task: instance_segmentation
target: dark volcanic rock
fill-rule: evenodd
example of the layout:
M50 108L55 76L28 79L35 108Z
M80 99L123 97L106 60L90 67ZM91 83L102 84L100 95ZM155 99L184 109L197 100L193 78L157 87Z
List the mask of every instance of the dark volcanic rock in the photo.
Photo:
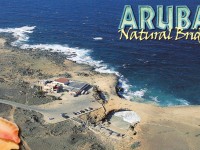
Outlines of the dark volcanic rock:
M0 113L8 113L12 108L12 106L0 103Z

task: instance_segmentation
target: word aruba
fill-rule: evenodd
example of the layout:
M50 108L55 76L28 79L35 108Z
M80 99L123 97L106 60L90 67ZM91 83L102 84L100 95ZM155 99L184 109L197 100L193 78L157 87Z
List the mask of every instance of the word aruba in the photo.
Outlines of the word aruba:
M149 30L151 30L155 29L153 22L154 21L156 15L156 27L163 30L177 28L181 29L186 30L190 28L193 29L197 29L200 25L200 6L197 6L196 12L194 17L193 22L191 22L190 17L191 12L189 8L186 6L176 6L176 17L175 19L173 15L174 13L174 7L172 6L166 6L166 10L164 10L163 5L158 5L157 8L157 15L152 7L147 5L142 5L138 7L139 11L139 22L138 20L139 26L137 23L131 6L129 5L125 5L120 24L119 25L119 30L124 29L127 27L131 27L133 29L145 29L147 26ZM164 16L164 12L166 12L165 17ZM174 23L174 20L176 20L176 23Z

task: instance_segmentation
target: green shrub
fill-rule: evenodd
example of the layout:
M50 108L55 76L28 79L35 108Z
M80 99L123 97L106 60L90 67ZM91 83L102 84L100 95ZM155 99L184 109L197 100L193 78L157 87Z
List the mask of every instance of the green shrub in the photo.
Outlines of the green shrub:
M135 149L141 146L141 142L137 141L138 142L134 142L131 146L132 149Z

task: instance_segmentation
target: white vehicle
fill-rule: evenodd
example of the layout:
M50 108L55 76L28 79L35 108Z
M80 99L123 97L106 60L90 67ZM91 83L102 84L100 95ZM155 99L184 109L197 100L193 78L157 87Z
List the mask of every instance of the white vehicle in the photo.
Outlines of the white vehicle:
M85 92L85 91L84 89L81 93L82 96Z

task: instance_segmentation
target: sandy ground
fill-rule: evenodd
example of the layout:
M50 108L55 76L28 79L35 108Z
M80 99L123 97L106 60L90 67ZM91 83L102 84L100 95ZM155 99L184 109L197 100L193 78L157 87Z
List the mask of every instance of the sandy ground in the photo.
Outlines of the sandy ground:
M140 149L151 150L151 149L156 150L169 150L167 149L174 150L188 150L190 149L195 150L199 150L200 136L199 138L200 130L200 115L199 117L200 110L199 106L189 107L180 107L162 108L151 105L135 103L127 101L122 102L116 98L114 100L110 101L107 107L106 106L107 111L114 109L127 108L133 110L141 117L141 121L136 128L137 134L134 138L136 140L141 141L141 145Z
M0 116L15 122L20 128L20 137L22 141L20 147L21 150L78 150L76 149L85 150L113 150L112 144L108 141L104 141L100 135L96 135L91 131L87 128L71 120L65 120L60 116L60 112L66 111L67 107L57 110L56 108L59 103L67 103L67 101L48 98L39 98L33 96L34 90L29 83L32 83L39 80L56 76L66 73L67 67L63 66L49 58L47 59L46 57L39 54L34 54L34 52L31 54L24 52L6 48L4 46L4 40L0 40L0 85L0 98L16 103L23 104L22 106L29 105L34 105L38 108L43 108L48 107L47 105L51 104L48 108L55 108L56 113L59 117L63 119L62 122L47 124L40 113L21 108L16 108L9 105L4 104L0 103ZM31 72L25 70L25 74L21 68L30 68ZM89 97L81 97L85 100ZM80 102L79 107L84 106ZM53 71L51 67L54 67ZM89 103L85 103L89 105Z
M93 112L88 115L82 116L83 119L88 117L92 117L98 122L105 118L108 113L114 110L126 109L135 111L141 118L141 122L136 127L137 134L130 136L132 138L125 138L116 142L114 142L110 137L100 136L101 140L111 142L115 150L130 150L133 143L138 141L141 142L141 146L136 149L145 150L199 150L200 144L200 106L171 107L162 108L162 107L155 106L152 104L146 104L128 101L124 99L119 98L116 93L115 88L117 80L116 81L117 77L111 74L101 74L94 72L92 68L86 65L80 65L64 59L64 63L56 63L52 60L44 56L36 57L36 52L27 53L25 52L5 50L6 49L2 50L4 41L0 39L0 55L4 55L4 53L8 53L16 56L17 55L24 58L22 66L26 65L27 66L35 70L40 70L41 73L46 76L56 76L59 74L65 74L66 72L70 74L74 80L86 81L92 85L97 85L103 91L108 93L110 99L108 103L103 106L105 107ZM24 81L33 82L38 80L38 75L34 74L30 76L22 76ZM27 142L31 149L35 145L30 141L35 139L36 146L40 146L41 142L37 138L31 137L30 140L28 135ZM13 80L12 75L9 70L4 70L5 74L2 77L6 80ZM46 141L48 144L54 140L56 144L62 143L63 141L56 140L52 138ZM79 72L87 74L86 76L81 76ZM21 74L17 74L18 78L22 78ZM50 69L51 64L55 70ZM6 75L10 72L10 76ZM106 147L102 148L106 150ZM67 149L66 147L61 149ZM18 64L20 61L18 59Z

